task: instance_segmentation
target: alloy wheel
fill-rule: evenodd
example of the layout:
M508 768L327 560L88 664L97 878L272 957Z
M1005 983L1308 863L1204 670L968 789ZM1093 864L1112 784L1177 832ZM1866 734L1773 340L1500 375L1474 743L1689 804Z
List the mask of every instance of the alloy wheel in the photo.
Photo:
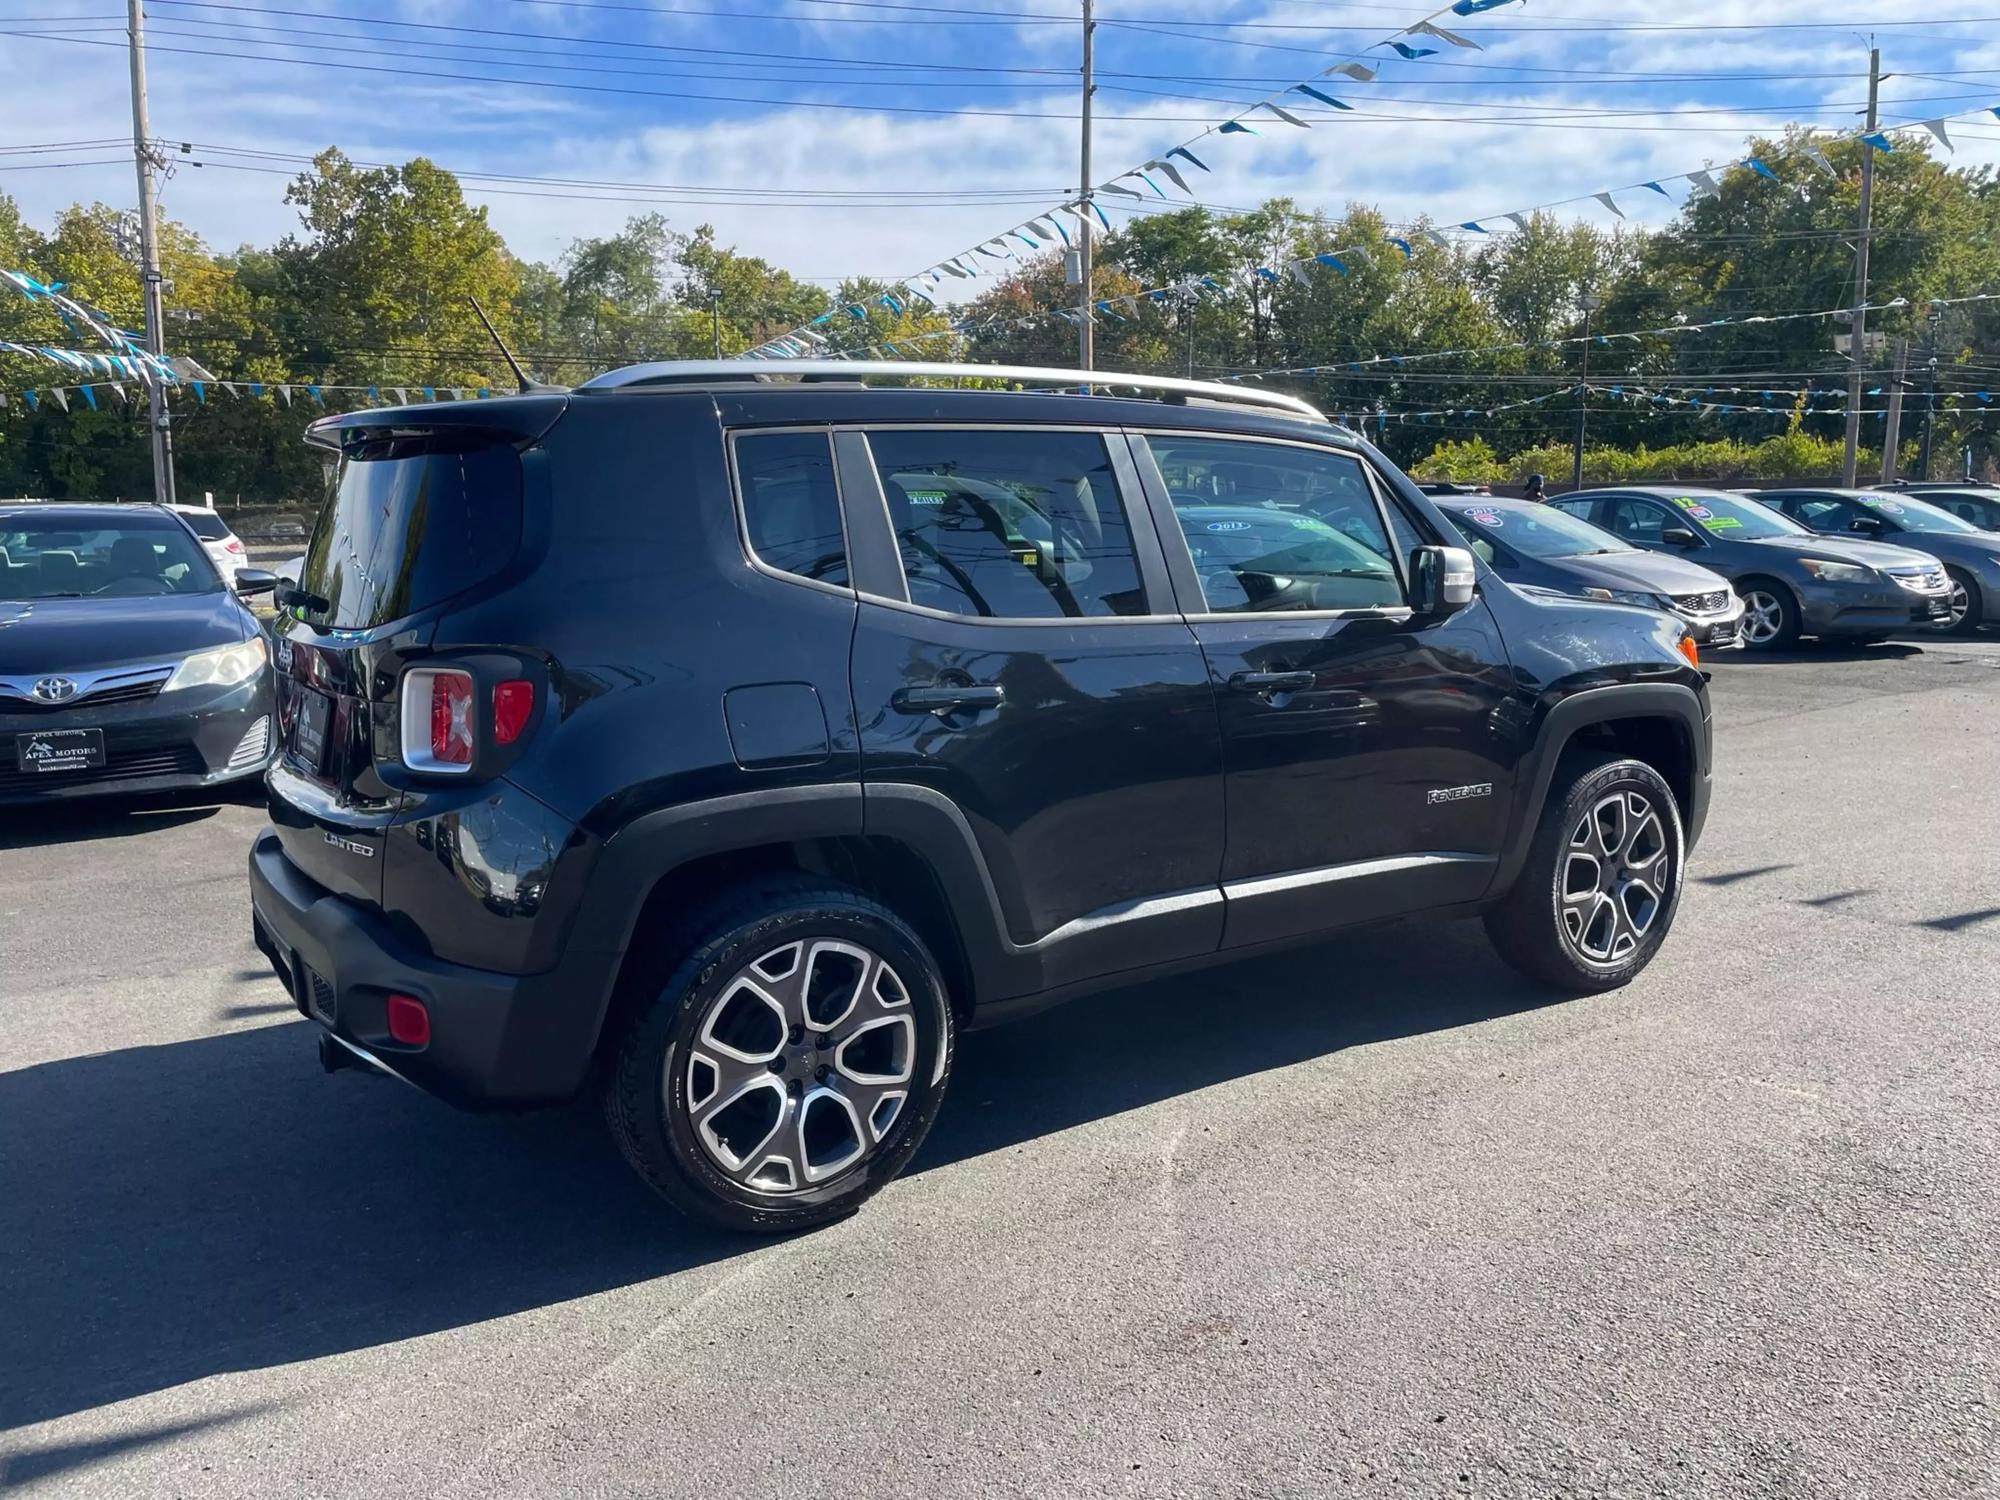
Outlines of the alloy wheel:
M1627 959L1654 927L1665 907L1670 876L1667 836L1660 812L1648 796L1621 790L1601 798L1578 819L1565 850L1558 896L1562 929L1573 949L1585 962L1604 967Z
M1957 629L1962 625L1970 605L1969 594L1966 584L1954 576L1951 581L1947 629Z
M815 1189L858 1168L887 1139L910 1097L917 1039L910 991L887 960L860 944L830 939L801 939L771 950L733 975L707 1009L685 1054L686 1107L695 1138L717 1169L749 1191L780 1196Z
M1776 639L1783 626L1783 605L1776 595L1765 589L1754 589L1743 595L1745 610L1741 628L1744 642L1757 646L1767 645Z

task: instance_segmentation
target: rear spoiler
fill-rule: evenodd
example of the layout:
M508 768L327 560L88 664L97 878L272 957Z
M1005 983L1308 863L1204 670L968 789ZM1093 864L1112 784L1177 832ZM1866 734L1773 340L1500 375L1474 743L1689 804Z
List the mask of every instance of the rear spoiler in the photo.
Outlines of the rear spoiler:
M307 427L304 437L309 445L337 452L357 442L423 437L428 434L470 434L487 430L498 440L527 444L544 435L569 406L567 393L539 393L490 399L364 410L319 418Z

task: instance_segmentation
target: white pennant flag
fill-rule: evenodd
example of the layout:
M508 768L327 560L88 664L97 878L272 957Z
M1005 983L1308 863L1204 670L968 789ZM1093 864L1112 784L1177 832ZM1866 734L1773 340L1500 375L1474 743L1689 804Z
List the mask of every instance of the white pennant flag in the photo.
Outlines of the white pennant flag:
M1324 76L1342 74L1360 82L1373 82L1377 75L1374 70L1358 62L1347 62L1325 70Z
M66 388L57 387L51 389L50 393L64 412L69 412L68 392Z
M240 392L238 391L236 382L222 382L221 387L229 393L232 398L240 398Z
M1406 29L1406 34L1421 34L1445 41L1454 46L1474 50L1483 50L1482 46L1471 39L1445 29L1427 21L1421 21Z
M282 384L277 387L285 405L289 407L292 401L292 389L290 385Z
M1616 203L1609 190L1592 195L1614 214L1623 220L1626 216Z
M1373 255L1365 246L1356 246L1343 252L1346 258L1357 264L1372 264Z
M1830 177L1837 178L1839 175L1818 146L1808 144L1801 148L1808 160L1818 169Z
M126 402L128 398L127 390L122 383L112 382L109 386L121 403Z
M1709 171L1698 171L1685 175L1695 193L1704 197L1719 196L1719 187Z
M1446 233L1438 229L1431 229L1424 232L1440 247L1450 248L1454 242Z
M1172 164L1164 160L1156 159L1147 163L1141 170L1158 170L1169 177L1183 192L1192 193L1185 180L1178 169Z
M407 388L400 387L392 388L398 405L408 405L408 400Z
M1282 121L1299 128L1310 129L1310 125L1302 119L1267 100L1262 103L1262 107L1268 110Z
M1955 152L1955 147L1947 135L1945 127L1945 118L1940 118L1921 122L1924 128L1935 136L1945 147L1949 151Z
M1303 285L1310 285L1311 279L1306 271L1304 263L1293 260L1286 267L1287 274L1296 282Z
M1099 186L1097 192L1106 192L1137 199L1142 198L1144 195L1132 189L1113 183L1108 182Z
M1517 230L1524 232L1528 231L1529 225L1524 215L1518 212L1510 212L1505 215L1515 226Z

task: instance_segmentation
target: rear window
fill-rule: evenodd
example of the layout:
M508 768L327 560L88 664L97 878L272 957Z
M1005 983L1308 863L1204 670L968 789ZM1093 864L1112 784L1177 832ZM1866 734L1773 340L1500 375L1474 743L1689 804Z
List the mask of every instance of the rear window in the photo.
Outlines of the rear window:
M230 535L229 528L219 516L212 512L202 511L180 513L197 535L206 541L219 541Z
M399 619L439 603L497 574L513 557L521 536L522 484L519 456L508 446L445 447L386 441L351 448L343 455L312 536L300 580L300 589L327 601L328 609L308 615L315 624L361 630Z

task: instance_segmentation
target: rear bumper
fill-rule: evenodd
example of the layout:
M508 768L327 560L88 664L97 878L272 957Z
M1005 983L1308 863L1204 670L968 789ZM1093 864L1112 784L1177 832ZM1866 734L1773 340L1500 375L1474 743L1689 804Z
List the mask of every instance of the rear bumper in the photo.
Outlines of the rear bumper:
M257 838L248 858L255 939L302 1013L407 1082L465 1108L520 1107L559 1102L577 1094L591 1067L609 972L593 972L588 952L543 974L510 975L437 960L400 941L385 919L319 887L287 859L275 834L268 829ZM389 1036L386 1013L390 993L411 995L425 1003L431 1018L431 1041L421 1049L402 1046Z

